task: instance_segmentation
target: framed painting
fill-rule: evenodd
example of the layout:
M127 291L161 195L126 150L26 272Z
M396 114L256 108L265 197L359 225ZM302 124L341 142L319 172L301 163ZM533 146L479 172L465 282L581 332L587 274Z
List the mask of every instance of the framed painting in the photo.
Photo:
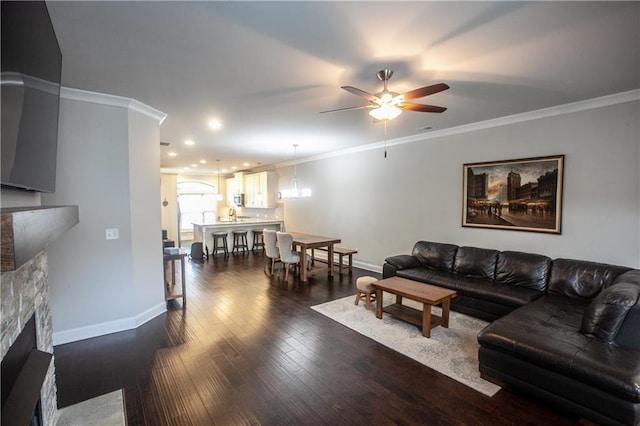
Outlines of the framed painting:
M463 213L462 226L561 234L563 172L564 155L553 156L467 164L463 164Z

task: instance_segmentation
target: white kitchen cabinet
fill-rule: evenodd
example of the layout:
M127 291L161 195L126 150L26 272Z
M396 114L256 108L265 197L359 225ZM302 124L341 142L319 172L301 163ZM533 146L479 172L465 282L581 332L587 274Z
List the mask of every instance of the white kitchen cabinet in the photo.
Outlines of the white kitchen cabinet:
M246 207L259 208L272 208L276 207L277 177L276 172L260 172L247 175L245 175L245 181Z

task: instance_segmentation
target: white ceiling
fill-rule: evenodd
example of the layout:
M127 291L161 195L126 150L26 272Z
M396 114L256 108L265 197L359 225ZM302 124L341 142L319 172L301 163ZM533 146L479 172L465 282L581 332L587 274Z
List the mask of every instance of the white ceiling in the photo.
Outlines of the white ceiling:
M214 172L219 158L222 168L267 165L293 158L293 143L298 144L298 158L384 141L384 125L374 124L365 109L319 115L319 111L367 104L339 87L347 84L374 93L383 87L374 74L385 67L395 71L388 88L400 93L426 85L445 81L451 89L416 101L450 108L440 115L407 111L388 125L388 140L423 133L426 125L438 130L640 88L640 2L268 2L47 2L63 55L63 86L134 98L168 114L161 128L161 140L172 144L162 150L162 167L177 170L203 159L209 161L196 170ZM223 121L223 128L213 132L206 123L213 116ZM187 138L197 142L192 148L183 144ZM179 156L170 159L168 151L175 151Z

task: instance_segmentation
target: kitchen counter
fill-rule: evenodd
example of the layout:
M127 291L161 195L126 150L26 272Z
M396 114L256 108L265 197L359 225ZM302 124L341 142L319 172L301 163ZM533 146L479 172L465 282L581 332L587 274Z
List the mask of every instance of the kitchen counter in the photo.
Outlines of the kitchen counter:
M254 229L273 229L279 231L283 229L284 225L283 221L278 219L261 219L252 218L235 221L218 221L211 223L193 223L194 231L194 241L203 242L209 247L213 247L211 232L222 232L226 231L230 234L234 230L245 230L250 231ZM232 241L230 235L228 237L229 248L231 249ZM252 237L249 233L248 239L250 243L252 241Z

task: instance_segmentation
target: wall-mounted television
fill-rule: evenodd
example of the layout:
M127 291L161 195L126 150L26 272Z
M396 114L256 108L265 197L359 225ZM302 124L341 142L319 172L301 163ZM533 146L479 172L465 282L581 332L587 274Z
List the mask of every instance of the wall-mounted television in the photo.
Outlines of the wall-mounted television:
M1 185L43 192L55 192L59 102L62 61L61 50L45 2L17 1L1 1L1 73L0 77L1 117Z

